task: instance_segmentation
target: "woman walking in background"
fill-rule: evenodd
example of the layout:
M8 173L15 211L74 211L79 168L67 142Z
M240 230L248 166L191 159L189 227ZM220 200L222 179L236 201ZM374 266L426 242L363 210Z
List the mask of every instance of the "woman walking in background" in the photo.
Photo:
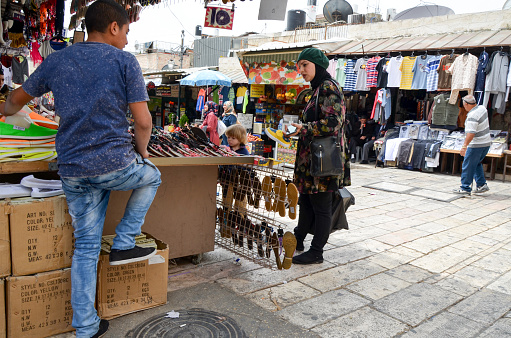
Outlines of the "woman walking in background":
M344 131L345 107L343 94L339 87L326 70L329 64L328 58L318 48L307 48L300 53L297 63L298 70L306 81L310 82L313 94L303 112L301 120L303 124L291 124L298 129L288 136L298 136L299 138L295 165L294 180L300 194L299 199L299 217L298 224L294 231L297 242L296 251L304 251L304 240L309 232L314 233L310 249L302 254L293 257L293 264L314 264L323 262L323 249L328 240L331 228L332 212L332 203L335 191L344 186L350 185L349 164L346 160L346 154L343 150L341 162L345 164L343 174L339 176L316 177L310 176L310 159L311 155L310 144L313 139L317 137L341 134L343 149L345 148L346 142Z
M217 104L212 101L208 101L204 106L205 114L204 121L200 128L204 130L210 141L216 145L220 145L220 141L219 136L217 129L218 125L218 120L217 113L218 111Z
M222 121L228 129L231 125L233 125L237 123L237 116L236 116L233 104L231 101L226 101L223 105L224 112L223 116ZM226 134L222 135L222 145L229 145L228 143Z

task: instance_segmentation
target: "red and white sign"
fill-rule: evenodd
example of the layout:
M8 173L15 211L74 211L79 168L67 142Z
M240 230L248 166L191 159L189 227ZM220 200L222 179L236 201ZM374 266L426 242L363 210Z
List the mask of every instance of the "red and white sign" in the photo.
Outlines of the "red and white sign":
M204 27L224 29L232 30L234 15L234 11L232 10L219 7L206 7L206 13Z

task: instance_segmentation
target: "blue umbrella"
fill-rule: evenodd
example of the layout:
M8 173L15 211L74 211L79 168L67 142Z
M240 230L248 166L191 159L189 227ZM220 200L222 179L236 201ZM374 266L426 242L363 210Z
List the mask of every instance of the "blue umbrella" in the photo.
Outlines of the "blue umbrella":
M198 86L209 86L218 85L227 86L231 86L232 80L228 77L221 73L217 71L207 70L201 70L203 71L198 71L191 74L181 79L180 83L181 85Z

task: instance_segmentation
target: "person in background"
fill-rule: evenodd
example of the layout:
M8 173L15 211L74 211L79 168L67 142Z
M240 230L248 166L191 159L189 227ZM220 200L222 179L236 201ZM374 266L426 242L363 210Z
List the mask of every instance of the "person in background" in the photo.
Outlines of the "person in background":
M156 249L136 246L135 236L139 235L147 212L151 205L161 181L159 170L148 159L147 145L151 135L152 123L147 103L149 99L141 69L137 59L130 53L121 50L127 45L127 35L129 31L129 18L125 9L113 0L97 0L88 7L85 17L85 23L88 35L87 41L70 46L56 53L50 54L23 84L9 95L6 102L0 105L0 114L9 116L22 113L20 109L32 99L52 91L55 97L55 110L60 119L60 124L56 138L56 149L58 153L58 171L73 223L75 244L71 270L71 303L73 311L72 325L76 330L76 338L102 337L108 329L109 321L99 318L94 307L96 297L97 267L108 201L112 190L132 191L123 216L116 228L110 258L110 266L146 260L156 253ZM133 116L135 143L133 147L126 115L129 108Z
M491 139L489 126L488 113L485 107L481 105L477 105L476 101L473 95L467 95L462 98L463 105L466 111L468 111L467 118L465 122L465 139L462 147L460 153L464 158L462 165L461 182L461 187L453 191L458 194L469 195L472 193L483 193L490 190L486 182L482 162L490 149L491 143ZM473 191L471 186L475 178L476 183L476 187Z
M223 108L224 112L222 116L222 121L225 125L226 127L230 127L231 125L235 125L237 122L237 117L234 108L233 104L231 101L227 101L223 104ZM224 132L224 135L222 135L222 145L228 145L228 142L227 137Z
M375 141L384 137L387 130L388 122L383 125L377 124L371 120L367 123L369 124L373 123L374 125L373 129L374 133L370 140L366 142L363 146L361 158L360 164L368 164L369 154L372 149L373 149Z
M363 114L360 118L359 122L355 125L353 129L352 136L349 143L349 149L351 156L351 162L354 163L355 161L356 148L359 146L362 147L366 142L370 141L373 136L374 130L374 123L369 124L367 115Z
M332 202L336 191L344 186L349 185L349 161L346 161L346 153L343 151L341 161L345 165L343 174L339 176L313 177L309 174L311 153L310 144L314 137L328 136L341 134L343 144L347 144L344 133L345 106L343 94L339 87L326 70L329 65L329 60L323 52L316 48L306 48L300 54L297 60L297 67L305 81L310 82L313 94L303 112L300 124L292 123L296 131L285 136L299 136L297 148L294 175L294 181L299 193L299 217L297 226L294 230L297 251L304 251L304 241L308 233L313 229L313 238L309 250L293 257L292 264L317 264L323 262L323 250L328 240L330 234L332 218Z
M240 124L234 124L227 128L225 133L230 149L241 155L251 155L246 147L247 139L247 133L245 127Z
M10 89L9 88L5 83L5 81L4 74L2 69L0 69L0 102L5 102L6 98L9 93Z
M216 145L220 145L220 140L217 128L218 126L218 120L217 113L218 111L216 103L212 101L208 101L204 106L205 114L204 121L200 127L200 128L204 130L210 141Z

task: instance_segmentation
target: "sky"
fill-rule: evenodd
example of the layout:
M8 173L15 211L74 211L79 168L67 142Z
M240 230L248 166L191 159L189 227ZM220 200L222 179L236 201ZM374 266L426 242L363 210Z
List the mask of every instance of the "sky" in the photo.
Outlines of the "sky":
M204 24L205 9L203 0L163 0L159 5L144 7L140 15L140 20L130 25L130 31L128 37L128 45L124 50L135 51L135 44L153 41L163 41L172 43L176 46L181 43L181 31L185 29L185 46L191 46L195 37L195 26ZM409 8L425 4L434 4L449 7L457 14L501 10L505 0L487 0L483 9L481 9L481 0L432 0L432 2L416 0L347 0L354 7L358 7L358 13L370 13L379 11L385 18L388 8L394 8L398 13ZM238 0L234 1L235 9L233 30L203 28L202 34L225 36L237 36L247 32L268 33L283 31L286 26L286 21L258 20L260 0L250 0L243 1ZM305 9L308 0L287 0L287 10L296 9ZM322 13L323 7L327 0L317 0L317 14ZM213 1L210 6L224 6L221 1ZM67 23L70 11L66 10ZM65 2L67 10L70 2L69 0ZM233 3L229 3L230 8Z

